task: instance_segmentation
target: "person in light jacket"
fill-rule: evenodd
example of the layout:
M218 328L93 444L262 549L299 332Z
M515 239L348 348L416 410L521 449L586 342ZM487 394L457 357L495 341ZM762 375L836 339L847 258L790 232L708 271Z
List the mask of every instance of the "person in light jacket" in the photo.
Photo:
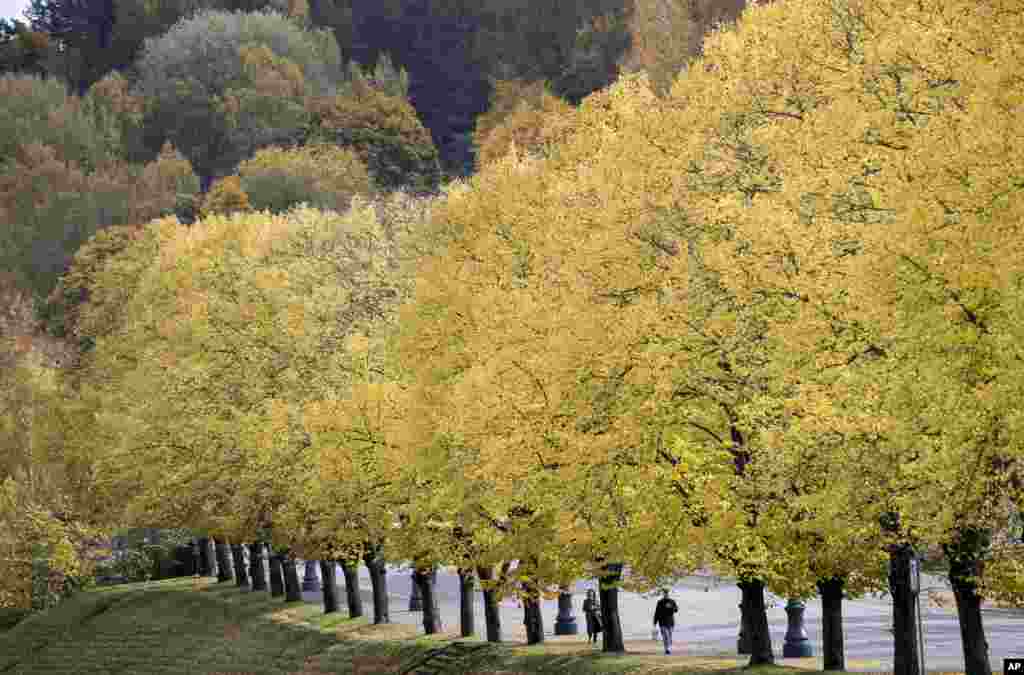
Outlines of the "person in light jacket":
M588 638L588 643L596 643L598 635L602 629L600 614L600 607L597 601L595 592L592 588L587 591L587 596L583 604L583 609L586 619Z
M664 645L666 655L670 655L672 647L672 634L674 627L674 616L678 609L676 602L669 597L669 589L664 589L662 598L657 603L654 616L654 625L660 628L661 637Z

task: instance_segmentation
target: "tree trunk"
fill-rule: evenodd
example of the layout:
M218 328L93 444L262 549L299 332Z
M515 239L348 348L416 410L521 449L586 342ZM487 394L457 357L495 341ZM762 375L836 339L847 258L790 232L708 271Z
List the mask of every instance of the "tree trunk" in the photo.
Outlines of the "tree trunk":
M436 573L436 568L417 568L414 574L415 581L420 590L423 604L423 626L426 634L430 635L441 632L442 628L435 589Z
M270 585L271 597L279 597L285 595L285 587L283 575L283 556L271 552L269 563L270 573Z
M233 556L236 584L239 587L245 586L249 584L249 580L248 571L245 564L244 553L244 544L233 544L231 547Z
M215 576L213 569L214 566L212 556L210 555L211 539L207 538L200 538L198 541L200 562L199 563L199 574L202 576Z
M389 608L389 600L387 588L387 572L385 563L381 555L381 549L380 545L367 546L367 551L364 555L364 562L368 568L370 576L374 609L374 624L377 625L390 623Z
M535 557L531 557L524 561L527 574L522 583L522 591L524 615L524 624L528 645L541 644L544 640L543 620L540 605L539 583L535 576L539 564Z
M481 566L477 568L477 573L481 581L482 592L484 604L486 632L486 638L488 642L501 643L501 623L498 602L498 594L496 590L488 587L483 582L493 580L494 572L492 566Z
M321 590L317 572L319 565L319 561L315 560L304 560L304 572L301 586L303 592L317 592Z
M355 618L363 616L363 610L361 594L359 589L358 564L351 561L338 560L338 562L342 568L343 574L345 578L346 592L346 598L348 606L350 618Z
M622 628L618 605L618 585L622 577L623 563L610 563L605 565L603 574L600 578L600 600L603 629L602 635L604 652L619 653L625 652Z
M233 580L233 566L231 562L231 553L228 542L216 542L216 551L218 566L218 584Z
M319 561L322 580L322 587L324 610L325 614L333 613L338 611L338 607L336 569L336 563L332 560L321 560Z
M988 644L985 638L981 609L982 598L978 595L977 582L982 572L982 557L990 544L990 532L974 529L967 529L959 532L958 540L951 544L943 546L949 565L949 578L953 588L956 601L965 663L965 675L991 675L992 670L990 662Z
M912 562L915 553L909 544L899 544L889 547L890 559L889 583L893 606L894 653L894 675L921 675L918 649L917 610L917 594L912 591L911 582Z
M526 597L523 602L524 606L524 622L526 630L527 640L527 645L539 644L544 642L544 632L542 615L539 598L535 597Z
M422 611L422 599L419 586L416 581L415 576L415 572L410 573L410 586L411 590L409 600L408 611L413 612L417 612Z
M460 633L462 637L472 637L475 633L474 596L475 578L471 569L459 568L458 572L460 583Z
M745 615L746 626L750 633L750 642L751 652L749 665L774 664L774 660L764 598L764 583L759 580L749 580L738 584L742 594L742 611Z
M263 542L254 542L250 547L250 573L253 591L267 591L267 582L266 569L264 565L264 546Z
M842 577L833 577L826 580L819 580L817 584L822 604L823 664L823 670L828 671L845 671L844 636L843 632L842 611L843 590L846 580Z
M296 559L289 553L283 557L282 564L285 588L285 601L290 602L301 601L302 599L300 582L297 570Z

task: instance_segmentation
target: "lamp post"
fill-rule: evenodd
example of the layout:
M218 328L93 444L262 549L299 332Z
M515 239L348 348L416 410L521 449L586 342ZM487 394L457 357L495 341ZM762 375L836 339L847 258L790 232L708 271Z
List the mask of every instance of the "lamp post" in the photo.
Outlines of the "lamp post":
M558 602L558 614L555 621L555 625L554 629L555 635L574 635L578 634L578 626L573 611L572 595L567 586L563 586L559 595Z
M805 603L799 600L790 598L785 608L788 618L788 626L783 649L783 658L803 658L813 656L812 646L807 636L804 621Z

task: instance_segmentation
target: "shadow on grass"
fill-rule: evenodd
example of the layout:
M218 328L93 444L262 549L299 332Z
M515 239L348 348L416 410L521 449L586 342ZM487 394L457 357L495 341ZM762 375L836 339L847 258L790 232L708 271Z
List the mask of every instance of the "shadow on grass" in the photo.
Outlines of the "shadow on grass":
M178 579L144 584L128 584L83 592L54 609L28 618L0 636L0 673L51 673L161 675L197 674L216 675L380 675L401 673L431 650L450 644L454 636L421 636L414 626L371 626L365 618L349 619L344 611L324 616L321 606L300 602L287 603L264 592L249 592L229 583L218 584L208 579ZM641 654L607 655L580 646L579 650L491 645L441 670L430 671L440 675L555 673L564 675L720 673L739 672L726 662L699 661L670 663ZM769 675L800 675L808 671L777 666L744 671Z

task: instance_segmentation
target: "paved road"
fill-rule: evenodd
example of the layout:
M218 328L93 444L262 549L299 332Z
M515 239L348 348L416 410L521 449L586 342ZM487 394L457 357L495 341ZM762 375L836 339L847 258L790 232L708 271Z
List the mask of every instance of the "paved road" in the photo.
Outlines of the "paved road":
M680 608L675 635L677 654L736 657L740 593L731 581L692 576L673 588L673 596ZM891 605L886 597L877 597L844 602L844 625L848 671L883 671L892 669ZM935 671L964 671L961 643L955 608L930 607L924 610L924 636L926 669ZM1003 658L1024 656L1024 610L985 609L983 613L993 671L1001 671ZM622 591L620 595L620 609L626 641L649 641L655 598ZM421 612L407 612L411 582L408 568L390 568L388 577L392 622L419 625L422 620ZM444 628L457 629L459 618L458 576L452 570L443 570L438 573L439 605ZM785 600L769 595L768 618L776 657L781 658L787 618L784 608ZM515 600L506 599L500 606L504 637L511 640L525 640L521 609ZM817 658L821 656L820 601L808 602L805 615L807 632ZM581 643L585 640L585 625L580 608L586 590L597 586L592 581L576 583L574 605L582 635L577 638ZM543 614L546 632L552 636L558 601L543 601ZM361 571L361 589L367 603L371 601L369 576L364 567ZM922 587L946 589L941 578L922 576ZM322 603L320 592L304 592L303 597L307 602ZM483 603L477 593L477 623L482 631ZM344 584L340 569L337 575L339 584ZM372 612L372 604L367 604L366 613Z

